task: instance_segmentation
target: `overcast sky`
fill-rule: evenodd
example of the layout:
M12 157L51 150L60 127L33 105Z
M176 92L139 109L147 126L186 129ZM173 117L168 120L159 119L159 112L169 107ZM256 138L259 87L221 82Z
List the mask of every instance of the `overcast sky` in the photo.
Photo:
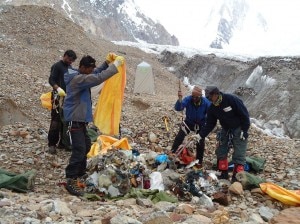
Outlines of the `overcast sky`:
M248 22L247 32L244 30L236 34L232 41L230 48L226 50L237 52L242 51L247 54L278 55L300 55L300 0L250 0L251 4L251 9L255 12L260 12L266 20L268 25L268 32L263 32L257 28L257 26L250 18ZM212 35L214 35L216 27L204 27L207 22L207 18L213 6L221 2L223 0L134 0L145 14L154 20L159 22L167 29L169 33L174 34L179 40L181 45L190 47L201 48L210 44Z

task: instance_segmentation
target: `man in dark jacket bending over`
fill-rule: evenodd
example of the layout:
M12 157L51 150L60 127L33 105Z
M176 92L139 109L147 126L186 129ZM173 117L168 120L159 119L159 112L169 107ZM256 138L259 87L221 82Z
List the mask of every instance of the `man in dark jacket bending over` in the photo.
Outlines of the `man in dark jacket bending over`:
M219 145L216 151L218 168L221 172L220 179L228 179L228 162L227 157L230 149L229 145L232 145L234 150L232 157L232 162L234 163L234 167L232 179L232 182L236 181L236 173L243 171L246 160L246 155L248 132L250 125L249 113L243 102L237 97L233 95L220 92L216 86L208 86L205 90L205 95L212 103L208 110L206 125L200 130L200 137L204 138L215 128L218 119L222 128L219 138Z

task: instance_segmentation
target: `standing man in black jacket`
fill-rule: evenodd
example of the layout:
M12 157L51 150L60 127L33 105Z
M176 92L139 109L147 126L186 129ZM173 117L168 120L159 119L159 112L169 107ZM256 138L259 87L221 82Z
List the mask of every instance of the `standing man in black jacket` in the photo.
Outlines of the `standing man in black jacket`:
M233 95L220 92L216 86L208 86L205 90L205 95L212 103L207 112L207 116L206 125L200 130L200 137L204 138L215 128L218 119L222 128L219 137L219 145L216 151L218 168L221 172L220 179L228 179L228 159L227 159L230 147L233 146L232 162L234 163L234 168L231 182L236 181L236 173L244 171L244 166L246 162L246 155L248 132L250 125L249 113L243 102L237 97Z
M71 68L71 64L75 61L77 57L75 52L72 50L67 50L64 54L61 60L52 65L49 80L49 84L53 87L52 96L52 103L51 118L50 127L48 133L48 152L52 154L56 154L56 147L61 148L65 148L66 150L70 150L70 144L68 138L66 134L67 130L67 126L64 124L63 111L62 106L65 95L66 87L64 80L64 75L68 70L68 68Z

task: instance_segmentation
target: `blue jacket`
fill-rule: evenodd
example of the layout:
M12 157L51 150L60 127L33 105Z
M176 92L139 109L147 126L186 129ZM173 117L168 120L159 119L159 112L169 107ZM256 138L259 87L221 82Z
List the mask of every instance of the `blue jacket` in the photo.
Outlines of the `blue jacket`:
M199 106L195 105L192 99L191 95L186 97L180 102L178 99L176 103L175 102L175 107L174 107L176 111L181 111L185 109L186 109L186 116L185 121L188 126L192 127L196 124L197 124L201 127L205 124L206 116L207 111L211 103L210 102L207 98L203 97L201 97L201 102Z
M211 105L208 110L206 124L199 133L202 138L207 136L214 128L218 119L223 129L227 130L231 129L235 129L240 127L242 131L247 132L250 126L250 120L248 111L243 102L243 101L236 96L230 94L220 93L222 96L222 100L219 106Z
M94 70L93 74L81 74L76 70L72 69L68 69L68 72L64 75L64 79L66 86L66 95L64 102L64 119L68 122L72 121L83 122L93 122L91 94L90 91L90 87L96 86L100 84L118 72L117 68L113 64L108 67L107 63L104 62L101 66Z

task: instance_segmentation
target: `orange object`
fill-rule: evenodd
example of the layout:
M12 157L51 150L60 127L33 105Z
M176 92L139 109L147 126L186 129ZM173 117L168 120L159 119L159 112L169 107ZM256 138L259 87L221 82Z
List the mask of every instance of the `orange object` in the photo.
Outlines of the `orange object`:
M86 184L78 180L77 181L77 186L81 188L85 188L86 186Z
M52 92L50 91L51 92L43 93L40 97L41 103L43 108L45 108L49 110L53 109L52 108L51 96Z
M118 73L107 80L106 80L104 85L101 91L97 104L94 114L94 123L104 135L119 135L119 126L120 122L122 105L124 96L124 92L126 83L126 67L125 62L123 65L118 67Z
M300 190L288 190L284 188L273 183L268 183L261 183L260 186L261 190L265 193L269 195L269 196L278 200L285 204L295 206L300 206Z
M194 156L190 156L188 150L185 148L184 148L180 156L180 159L183 163L187 165L191 163L191 162L195 160L195 157Z
M127 138L117 139L110 136L102 135L100 135L97 139L97 141L92 145L90 150L88 154L87 155L88 158L90 158L99 154L106 154L108 150L115 149L123 149L130 150L131 148L131 147L128 142Z

